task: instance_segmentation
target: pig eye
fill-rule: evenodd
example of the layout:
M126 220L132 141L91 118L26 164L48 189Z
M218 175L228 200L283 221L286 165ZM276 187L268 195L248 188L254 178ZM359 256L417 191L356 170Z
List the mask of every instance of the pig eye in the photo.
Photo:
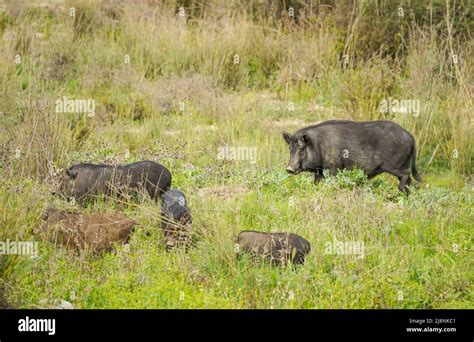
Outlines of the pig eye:
M299 158L303 159L304 158L306 157L306 151L305 147L301 147L300 149L299 147L298 154Z

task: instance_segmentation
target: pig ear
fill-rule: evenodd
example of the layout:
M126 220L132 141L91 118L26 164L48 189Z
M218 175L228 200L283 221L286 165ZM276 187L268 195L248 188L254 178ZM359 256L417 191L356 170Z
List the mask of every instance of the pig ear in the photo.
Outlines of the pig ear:
M292 137L289 133L285 132L283 132L283 137L285 140L287 144L291 144Z
M77 176L77 171L71 169L67 169L69 170L66 170L66 172L69 176L70 177L73 179L75 179Z
M300 138L299 141L302 146L305 146L310 144L310 140L308 135L307 134L303 134Z

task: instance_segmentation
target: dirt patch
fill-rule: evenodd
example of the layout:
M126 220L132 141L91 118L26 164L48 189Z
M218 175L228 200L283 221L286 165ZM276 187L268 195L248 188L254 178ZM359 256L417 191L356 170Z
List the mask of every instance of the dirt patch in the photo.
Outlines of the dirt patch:
M218 93L211 79L199 74L193 74L181 77L173 77L166 79L161 79L157 80L153 83L142 83L139 90L161 113L168 113L172 111L188 111L188 106L191 102L196 109L206 108L210 99L215 99Z
M307 126L319 124L322 121L309 122L305 122L304 120L297 118L284 118L272 121L272 125L279 128L288 128L286 127L302 128Z
M277 127L281 127L298 126L304 126L305 124L306 123L302 120L297 118L282 118L284 119L280 119L272 121L272 124Z
M282 100L277 98L274 94L268 93L261 93L256 96L256 102L259 106L268 110L276 111L281 110L287 109L288 105L288 102Z
M210 131L214 131L216 130L216 126L214 125L209 125L203 126L205 125L199 125L194 128L193 131L198 132Z
M224 199L229 199L246 193L247 189L243 187L221 186L217 186L219 187L211 187L203 188L198 190L198 196L201 197L208 197L206 196L216 197Z
M167 130L163 131L164 136L165 135L172 136L179 134L181 131L182 130L174 130L170 129L172 130Z
M214 125L199 125L191 129L195 132L199 132L215 131L217 127ZM164 135L173 136L178 134L182 132L182 130L173 129L169 129L169 130L162 131Z

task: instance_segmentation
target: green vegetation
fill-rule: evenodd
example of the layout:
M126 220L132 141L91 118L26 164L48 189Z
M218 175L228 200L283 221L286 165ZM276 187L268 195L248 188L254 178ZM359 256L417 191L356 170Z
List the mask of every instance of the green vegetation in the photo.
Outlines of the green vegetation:
M398 15L399 5L391 1L359 1L353 8L334 0L305 5L303 1L286 1L286 6L296 10L294 19L282 2L240 1L185 1L177 3L170 0L159 4L59 1L23 4L13 1L0 10L0 231L0 240L34 241L32 230L41 222L41 212L51 203L65 209L71 205L50 195L63 169L77 162L127 163L148 158L166 165L173 174L173 187L185 192L195 221L195 246L187 252L181 250L165 251L160 223L160 206L147 198L133 202L102 200L84 209L89 212L121 210L139 224L129 244L101 257L76 253L50 242L39 240L39 257L0 255L0 305L24 308L49 308L66 299L77 308L473 308L472 195L472 164L474 153L472 130L473 43L471 38L474 20L466 2L432 1L432 7L401 2L405 16ZM391 119L411 131L417 140L417 164L424 182L412 189L409 198L397 193L395 177L383 175L369 181L359 170L342 172L314 186L311 174L291 176L284 171L290 153L280 133L332 118L359 120ZM235 258L234 241L240 229L295 232L310 241L313 247L303 267L274 268ZM95 99L95 115L56 112L57 99ZM219 146L256 147L258 162L218 160ZM419 100L420 114L379 111L382 99ZM327 253L328 246L337 242L363 241L364 255ZM180 5L185 6L186 17L179 17Z

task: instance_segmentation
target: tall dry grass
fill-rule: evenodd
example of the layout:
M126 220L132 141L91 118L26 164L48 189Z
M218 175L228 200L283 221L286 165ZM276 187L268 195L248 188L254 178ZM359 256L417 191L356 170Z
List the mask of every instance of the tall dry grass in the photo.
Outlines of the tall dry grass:
M52 100L67 95L98 100L99 114L106 122L128 117L133 120L155 117L176 109L182 99L169 95L164 106L159 105L160 82L164 79L183 79L201 75L211 81L212 95L198 95L198 112L222 113L226 108L219 108L219 97L222 92L254 92L269 91L277 94L277 99L284 102L311 102L341 110L323 116L358 120L392 119L410 129L417 138L421 163L445 165L465 174L472 172L472 60L468 58L472 53L472 40L454 40L459 62L455 70L443 20L435 26L424 26L407 15L398 30L403 29L403 42L386 42L404 46L393 58L372 45L360 46L363 39L378 41L379 37L366 38L368 17L377 15L379 19L393 20L393 6L385 4L374 13L372 7L345 7L336 2L333 8L309 2L306 6L298 7L296 19L290 18L281 6L258 6L253 2L232 4L189 2L185 17L180 17L178 2L112 2L68 1L45 7L24 3L10 3L2 16L2 61L0 65L3 116L5 120L4 141L10 140L28 156L29 165L33 165L31 174L47 175L50 164L64 165L64 152L50 144L50 139L66 150L81 148L73 136L85 136L88 128L78 128L74 117L54 133L58 135L38 144L52 151L45 153L35 150L34 146L40 125L47 126L51 115L31 105L41 98ZM383 114L378 110L381 99L390 98L420 100L422 111L418 117L401 114ZM343 10L354 15L353 22L347 23L341 19ZM21 64L12 63L16 55L22 56ZM69 15L69 8L75 8L75 17ZM193 99L184 98L193 107ZM123 62L128 57L131 64Z

